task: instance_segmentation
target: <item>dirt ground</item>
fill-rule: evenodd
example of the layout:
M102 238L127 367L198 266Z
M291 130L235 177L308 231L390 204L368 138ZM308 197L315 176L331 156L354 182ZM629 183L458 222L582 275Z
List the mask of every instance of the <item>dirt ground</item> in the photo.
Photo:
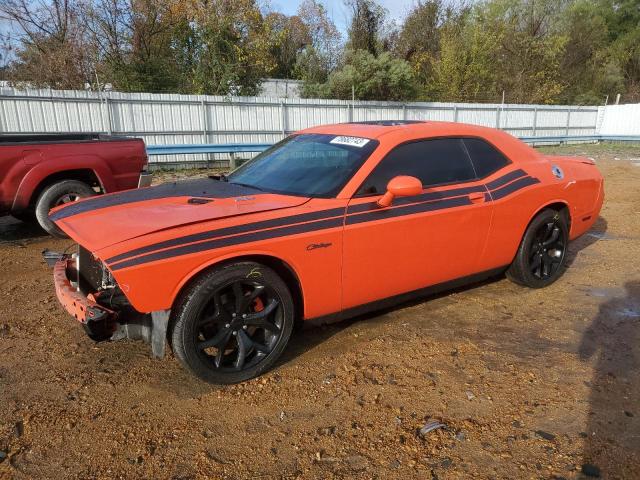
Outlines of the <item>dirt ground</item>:
M40 259L42 248L65 249L71 242L49 238L8 217L0 221L0 478L367 478L541 478L636 478L640 476L640 148L636 146L580 146L546 149L550 152L583 153L595 158L606 177L606 200L602 215L592 231L571 244L570 268L556 284L544 290L529 290L500 279L357 320L296 333L279 367L262 377L236 386L217 387L202 383L190 376L171 355L161 361L150 358L148 346L137 342L92 343L56 302L50 271ZM422 436L418 432L430 418L446 426Z

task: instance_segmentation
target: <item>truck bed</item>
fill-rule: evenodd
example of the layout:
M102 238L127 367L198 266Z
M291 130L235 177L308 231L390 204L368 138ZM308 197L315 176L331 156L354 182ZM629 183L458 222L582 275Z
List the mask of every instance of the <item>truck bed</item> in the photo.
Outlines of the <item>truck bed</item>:
M40 195L49 186L67 180L74 180L83 183L97 192L106 193L135 188L139 185L141 174L146 168L147 157L143 140L139 138L116 136L92 132L73 133L10 133L0 134L0 215L9 214L22 218L34 211Z
M87 133L38 133L34 134L28 133L18 133L0 134L0 146L10 145L25 144L68 143L101 142L110 141L119 141L136 140L138 139L121 136L115 136L106 134L89 132Z

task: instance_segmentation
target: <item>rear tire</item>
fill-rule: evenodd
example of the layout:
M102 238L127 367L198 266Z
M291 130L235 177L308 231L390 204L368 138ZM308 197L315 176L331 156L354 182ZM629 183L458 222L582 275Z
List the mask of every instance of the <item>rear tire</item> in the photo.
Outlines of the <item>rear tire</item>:
M218 384L228 384L241 382L257 376L271 368L283 352L290 338L294 324L294 306L291 294L285 283L273 270L260 264L251 262L239 262L215 268L201 277L182 294L173 310L170 334L173 351L182 364L196 376L208 382Z
M564 272L566 268L565 262L568 243L568 222L565 214L551 209L546 209L541 212L532 220L525 233L514 260L506 272L506 276L515 283L533 288L543 288L555 282Z
M83 182L75 180L65 180L53 184L45 188L37 199L35 206L35 217L42 228L48 233L56 237L65 238L67 237L62 230L57 227L48 217L50 210L57 206L95 195L95 191L87 184Z

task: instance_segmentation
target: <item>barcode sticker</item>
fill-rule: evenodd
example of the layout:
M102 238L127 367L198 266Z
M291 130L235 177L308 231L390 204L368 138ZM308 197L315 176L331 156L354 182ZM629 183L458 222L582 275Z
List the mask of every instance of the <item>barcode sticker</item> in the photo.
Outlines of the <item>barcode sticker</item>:
M365 146L370 140L365 138L356 137L348 136L337 136L329 142L332 144L339 144L344 145L361 148Z

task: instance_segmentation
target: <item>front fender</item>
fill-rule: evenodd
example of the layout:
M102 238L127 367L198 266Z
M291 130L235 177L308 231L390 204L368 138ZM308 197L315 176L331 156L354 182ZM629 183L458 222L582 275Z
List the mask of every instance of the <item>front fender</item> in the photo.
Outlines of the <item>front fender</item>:
M173 304L184 287L188 283L206 270L217 265L233 260L242 260L243 258L260 256L263 257L268 257L284 263L291 271L298 280L304 304L305 292L305 284L301 276L301 270L295 265L295 261L291 258L282 258L283 256L267 250L260 250L256 249L242 252L236 252L230 253L217 257L206 262L194 269L188 272L175 287L171 295L171 306Z
M112 271L113 276L129 301L136 310L142 313L147 313L153 311L171 309L177 297L188 282L207 269L211 267L233 259L239 259L254 256L260 256L269 257L284 262L298 279L303 299L305 298L305 278L299 265L290 257L281 255L269 250L257 248L230 252L208 259L204 263L194 258L184 260L174 267L165 262Z

